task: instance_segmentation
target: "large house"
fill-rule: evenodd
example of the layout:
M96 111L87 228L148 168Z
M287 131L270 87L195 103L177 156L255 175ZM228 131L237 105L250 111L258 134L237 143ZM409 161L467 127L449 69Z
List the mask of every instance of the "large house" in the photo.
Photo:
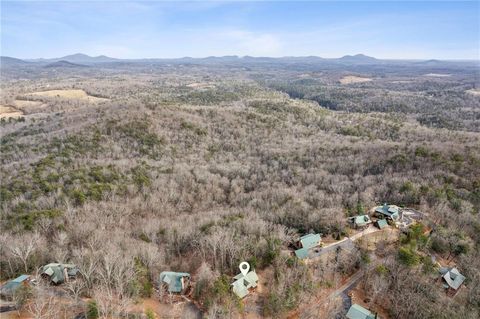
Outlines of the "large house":
M79 271L78 267L73 264L52 263L46 265L42 267L41 275L50 279L53 284L60 284L66 282L68 282L70 278L75 278Z
M394 221L398 221L400 218L400 209L398 206L394 205L389 205L385 203L381 206L376 207L375 210L375 214L378 215L383 218L390 219Z
M346 315L347 319L380 319L377 314L372 313L372 312L365 308L357 304L353 304L348 311Z
M458 290L463 283L466 278L459 272L457 268L450 268L442 267L440 270L441 275L444 282L444 286L450 294L451 294L455 295Z
M321 238L320 234L308 234L301 237L300 238L300 243L302 247L299 249L295 250L295 255L300 259L305 259L308 257L308 253L309 249L310 249L321 244Z

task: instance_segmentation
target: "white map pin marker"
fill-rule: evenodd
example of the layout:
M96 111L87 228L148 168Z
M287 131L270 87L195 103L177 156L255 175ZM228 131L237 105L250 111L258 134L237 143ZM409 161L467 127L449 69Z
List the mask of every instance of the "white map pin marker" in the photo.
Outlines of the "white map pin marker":
M250 267L249 263L247 262L242 262L239 266L239 268L243 276L246 276L248 274Z

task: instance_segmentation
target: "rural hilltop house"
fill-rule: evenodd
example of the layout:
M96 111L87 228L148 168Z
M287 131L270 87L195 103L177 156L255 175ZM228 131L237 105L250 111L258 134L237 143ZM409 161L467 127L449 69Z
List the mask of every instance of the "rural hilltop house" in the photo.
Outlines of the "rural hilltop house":
M191 277L189 273L177 272L165 271L160 274L160 284L166 286L169 293L183 293L188 286Z
M365 228L369 226L372 222L372 221L368 215L361 215L357 216L351 217L350 216L349 221L353 228L357 229L360 228Z
M80 270L73 264L68 264L52 263L42 267L42 274L41 272L42 277L49 278L51 282L57 285L62 283L67 282L72 278L75 278Z
M439 269L441 274L444 282L444 288L447 289L447 293L452 294L450 295L455 295L460 287L463 283L466 278L459 272L457 268L449 268L443 267Z
M295 251L295 255L300 259L305 259L308 257L308 253L309 249L310 249L321 244L321 238L320 234L308 234L301 237L300 238L300 243L302 247L302 248L298 249Z
M348 311L346 315L346 318L351 319L380 319L377 314L372 313L372 312L365 308L357 304L353 304Z
M232 289L235 294L240 298L243 298L248 295L249 291L250 288L254 288L257 287L258 280L258 276L254 270L253 270L244 275L241 273L237 275L233 278L236 280L232 283Z
M7 299L12 299L19 288L29 285L31 278L29 275L22 275L18 277L5 283L1 286L0 287L0 297Z
M384 205L376 207L375 210L375 214L378 215L383 218L390 219L394 221L396 221L400 219L400 209L398 206L394 205L388 205L385 203Z

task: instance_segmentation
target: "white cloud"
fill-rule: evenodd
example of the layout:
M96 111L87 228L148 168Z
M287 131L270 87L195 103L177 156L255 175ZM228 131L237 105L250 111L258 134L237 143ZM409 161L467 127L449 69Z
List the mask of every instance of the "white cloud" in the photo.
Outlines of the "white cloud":
M243 54L248 55L261 56L259 55L278 56L281 52L282 48L282 44L279 38L271 34L267 33L260 33L242 30L232 30L221 33L220 36L231 42L236 43L239 52Z

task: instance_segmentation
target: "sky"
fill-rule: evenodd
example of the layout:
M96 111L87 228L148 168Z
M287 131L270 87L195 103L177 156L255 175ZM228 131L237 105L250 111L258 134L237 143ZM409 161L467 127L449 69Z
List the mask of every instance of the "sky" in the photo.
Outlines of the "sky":
M181 1L175 2L153 1L34 1L1 1L1 55L22 58L52 58L80 52L91 55L104 55L120 58L172 58L188 56L198 57L232 55L269 56L319 56L329 58L361 53L379 58L404 59L479 59L480 33L480 1L413 1L409 2L381 1L276 1L239 1Z

